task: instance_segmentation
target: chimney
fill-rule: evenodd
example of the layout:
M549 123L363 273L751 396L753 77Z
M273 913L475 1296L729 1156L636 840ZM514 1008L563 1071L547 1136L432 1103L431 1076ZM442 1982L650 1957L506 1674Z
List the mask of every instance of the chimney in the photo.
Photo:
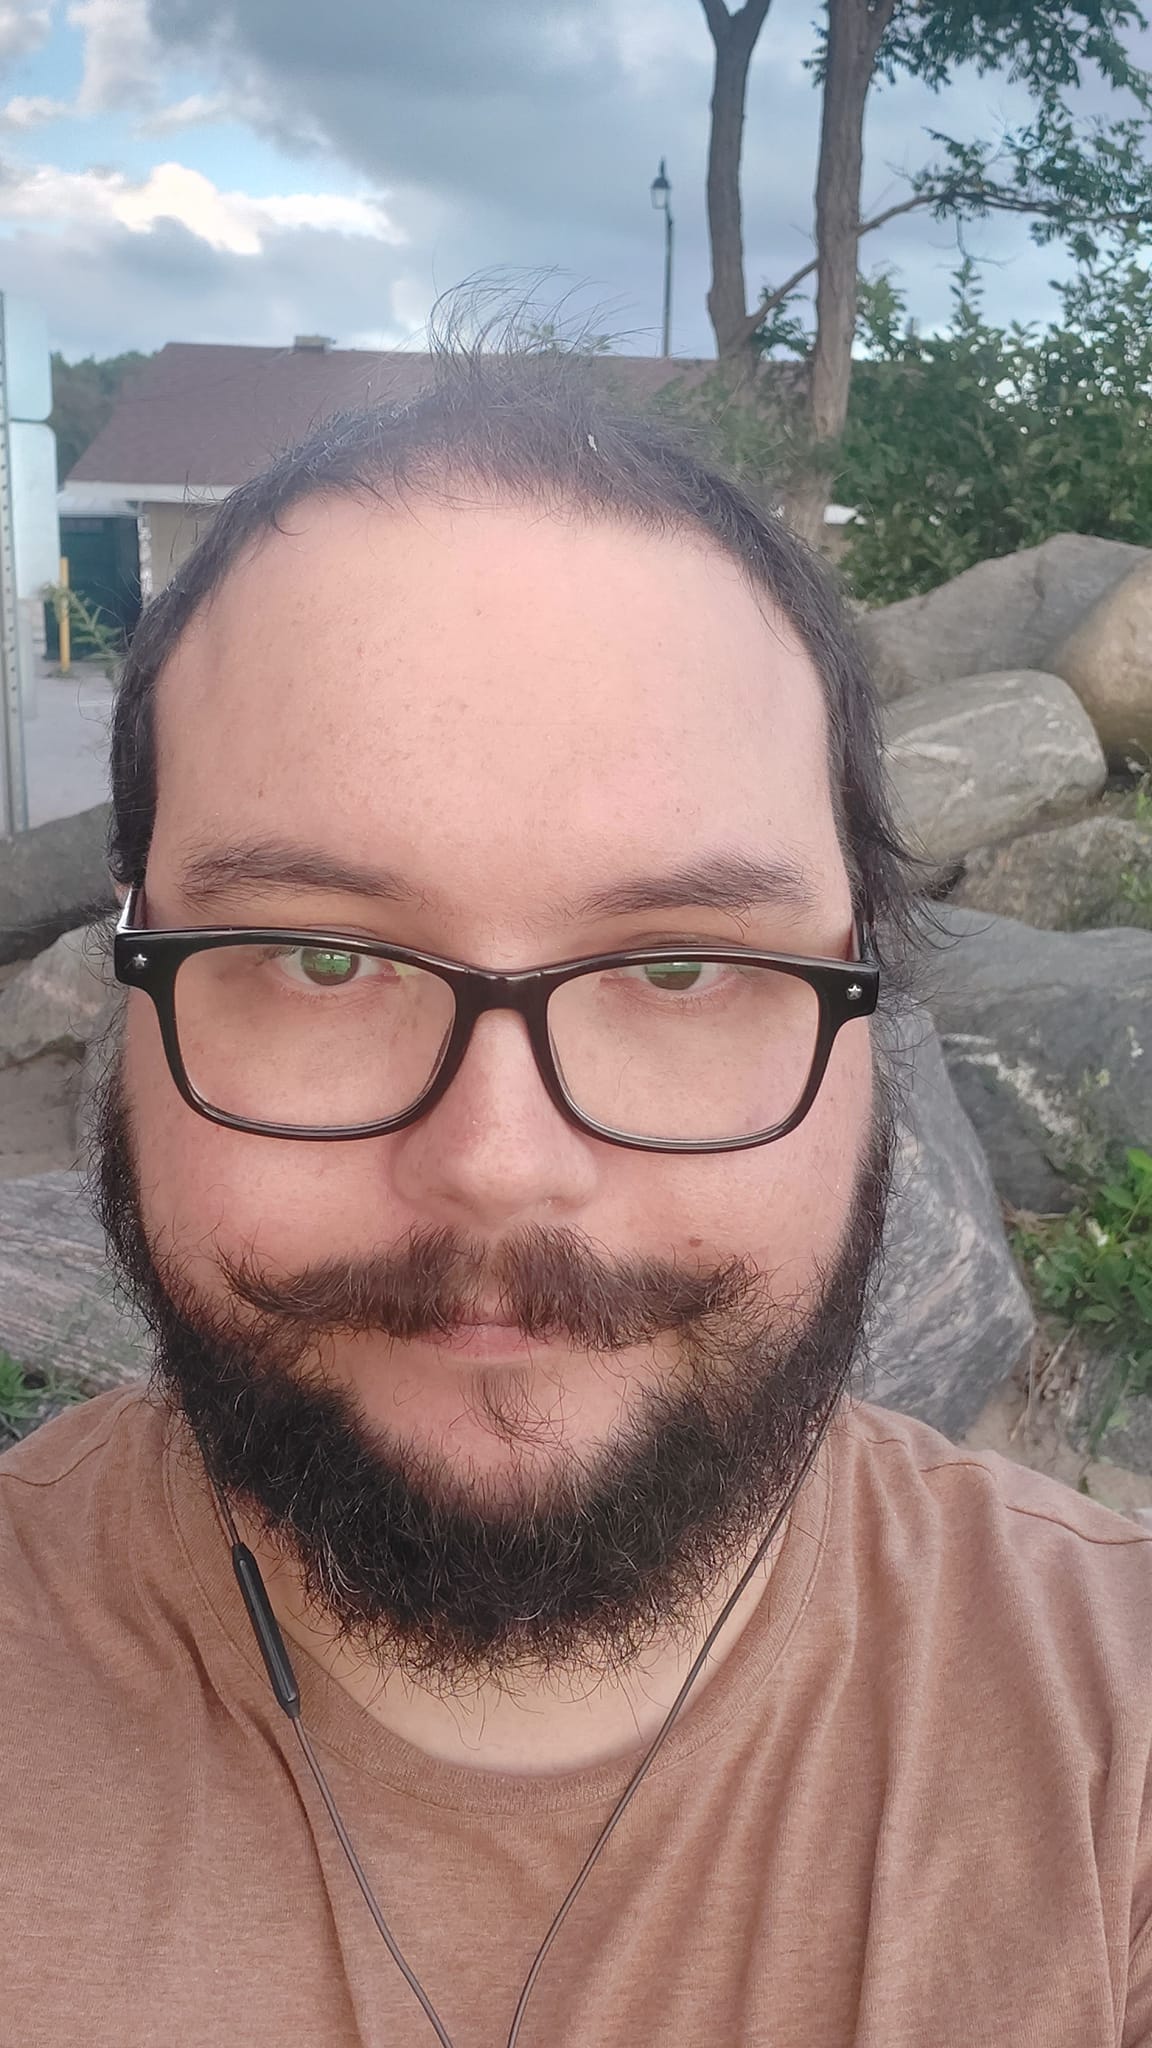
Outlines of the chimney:
M294 337L293 352L310 352L323 353L328 351L334 344L334 338L316 334L310 335L298 335Z

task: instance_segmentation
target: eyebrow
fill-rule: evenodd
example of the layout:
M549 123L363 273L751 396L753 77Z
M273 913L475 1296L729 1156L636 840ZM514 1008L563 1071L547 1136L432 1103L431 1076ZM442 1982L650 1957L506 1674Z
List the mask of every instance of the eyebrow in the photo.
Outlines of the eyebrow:
M703 908L743 913L764 904L811 912L820 910L821 892L814 877L793 859L718 851L668 870L632 876L553 906L552 914L573 922L666 909ZM426 905L428 895L394 869L364 864L278 838L266 838L203 849L189 854L181 867L180 886L185 899L202 909L240 890L256 892L289 889L353 895L412 906Z

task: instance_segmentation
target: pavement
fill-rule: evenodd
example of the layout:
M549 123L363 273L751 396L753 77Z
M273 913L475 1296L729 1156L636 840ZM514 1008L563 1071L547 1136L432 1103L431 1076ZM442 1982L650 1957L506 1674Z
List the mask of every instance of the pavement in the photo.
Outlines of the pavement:
M76 814L108 799L108 741L114 686L94 662L74 662L69 676L61 676L54 665L39 662L25 710L24 731L30 826Z

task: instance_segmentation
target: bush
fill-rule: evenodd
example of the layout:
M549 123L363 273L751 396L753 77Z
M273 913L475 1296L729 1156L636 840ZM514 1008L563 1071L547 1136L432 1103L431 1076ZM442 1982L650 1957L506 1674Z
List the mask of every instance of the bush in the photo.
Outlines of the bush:
M1130 245L1118 253L1091 259L1059 291L1062 318L1047 329L993 326L983 318L980 281L971 262L963 263L954 282L954 316L945 334L923 337L907 319L905 302L887 275L861 284L860 333L867 355L854 366L851 404L834 494L862 515L850 538L842 567L856 595L868 603L884 603L932 589L977 562L1037 544L1057 532L1072 531L1152 545L1152 274Z

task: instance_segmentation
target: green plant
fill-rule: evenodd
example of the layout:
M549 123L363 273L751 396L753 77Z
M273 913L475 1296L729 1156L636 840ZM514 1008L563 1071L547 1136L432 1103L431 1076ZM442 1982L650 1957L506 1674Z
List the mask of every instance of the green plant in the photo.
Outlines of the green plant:
M1124 1395L1147 1393L1152 1387L1152 1153L1136 1147L1127 1151L1123 1164L1110 1177L1085 1190L1081 1204L1066 1217L1033 1219L1013 1233L1014 1249L1024 1265L1039 1304L1071 1326L1091 1335L1114 1359L1113 1378L1089 1432L1089 1450L1094 1454Z
M44 601L53 605L58 623L62 625L65 615L70 619L73 637L73 651L80 655L88 654L98 661L110 680L115 679L123 653L123 639L119 629L107 623L101 610L88 604L80 594L65 585L45 585L42 592Z
M23 1432L22 1425L29 1423L37 1416L49 1399L54 1403L70 1403L84 1398L82 1391L61 1381L53 1374L22 1366L5 1351L0 1349L0 1433L17 1439Z
M1152 255L1143 229L1106 252L1086 252L1071 279L1054 283L1060 314L1049 326L995 325L984 316L980 273L966 258L953 281L953 317L944 332L924 335L907 316L906 302L889 275L860 282L857 361L834 496L858 510L843 565L857 597L882 604L931 589L977 562L1038 544L1055 533L1071 531L1146 545L1152 542Z
M1152 923L1152 874L1140 874L1126 870L1120 877L1120 893L1125 902L1133 906L1143 922L1145 917Z

